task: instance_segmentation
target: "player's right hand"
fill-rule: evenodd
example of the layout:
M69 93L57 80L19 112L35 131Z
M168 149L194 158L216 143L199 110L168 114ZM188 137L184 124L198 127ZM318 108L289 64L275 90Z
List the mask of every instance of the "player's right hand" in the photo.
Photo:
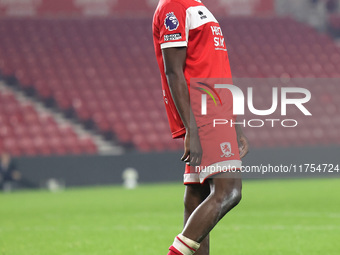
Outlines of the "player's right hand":
M202 149L199 137L198 132L186 132L185 138L184 141L184 153L182 157L181 156L181 160L185 162L189 165L192 166L196 166L200 165L202 156Z

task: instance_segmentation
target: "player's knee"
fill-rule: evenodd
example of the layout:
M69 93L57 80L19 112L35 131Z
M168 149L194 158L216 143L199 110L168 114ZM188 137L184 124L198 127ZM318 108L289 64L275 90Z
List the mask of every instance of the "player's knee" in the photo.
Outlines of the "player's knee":
M228 191L215 193L214 196L216 204L216 206L220 208L220 211L225 213L230 210L237 205L241 201L242 195L241 188L239 187L234 187Z
M241 188L237 187L238 188L234 188L230 194L231 199L232 201L232 205L235 206L239 204L242 198L242 193Z

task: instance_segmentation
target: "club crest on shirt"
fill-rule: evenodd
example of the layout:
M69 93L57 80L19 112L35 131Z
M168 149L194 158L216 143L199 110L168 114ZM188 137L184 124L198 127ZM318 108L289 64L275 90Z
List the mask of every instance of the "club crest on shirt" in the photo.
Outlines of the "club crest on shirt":
M224 154L220 156L222 157L230 157L234 155L235 154L231 152L231 144L228 142L223 142L225 143L221 143L220 146L223 153Z
M167 30L168 29L170 31L176 30L178 28L179 24L179 22L177 18L174 14L175 13L171 12L167 14L166 13L166 17L164 23L164 24Z

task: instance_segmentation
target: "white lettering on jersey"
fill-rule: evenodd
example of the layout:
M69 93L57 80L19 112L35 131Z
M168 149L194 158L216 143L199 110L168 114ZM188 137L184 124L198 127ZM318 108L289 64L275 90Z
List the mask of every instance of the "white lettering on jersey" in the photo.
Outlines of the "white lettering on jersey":
M214 43L215 47L224 47L224 38L216 37L214 39L215 45Z
M223 38L223 34L221 28L218 26L211 26L211 30L214 37L214 42L215 50L226 50L225 47L225 43L224 45L225 39Z
M211 26L211 28L213 35L218 35L223 36L223 34L221 28L218 26Z

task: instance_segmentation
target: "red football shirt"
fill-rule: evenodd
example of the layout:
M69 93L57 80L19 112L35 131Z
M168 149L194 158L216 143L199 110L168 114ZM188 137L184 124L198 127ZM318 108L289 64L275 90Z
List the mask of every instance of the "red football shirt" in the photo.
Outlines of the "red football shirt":
M219 24L210 11L198 0L160 0L154 15L153 24L153 37L156 55L161 75L164 100L171 130L173 138L177 138L185 135L185 129L172 98L164 70L164 66L162 54L162 49L173 47L187 47L187 54L184 71L185 78L189 88L191 78L200 78L204 79L211 78L227 78L231 79L231 74L225 41ZM222 92L217 90L224 104L225 111L230 111L232 98L226 92ZM198 126L203 125L204 122L196 119Z

